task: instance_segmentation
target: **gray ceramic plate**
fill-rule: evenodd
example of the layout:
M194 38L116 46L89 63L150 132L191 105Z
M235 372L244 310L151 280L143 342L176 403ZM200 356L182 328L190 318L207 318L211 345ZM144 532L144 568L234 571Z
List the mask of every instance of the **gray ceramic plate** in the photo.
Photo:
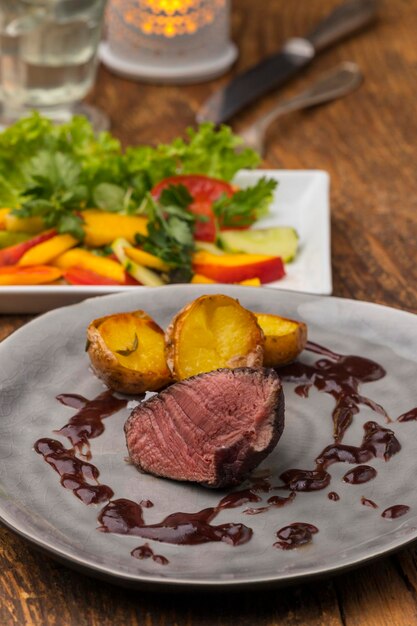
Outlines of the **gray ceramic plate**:
M144 542L137 538L96 532L99 507L85 505L59 484L59 477L32 448L36 439L43 437L59 437L52 431L64 425L75 411L56 402L56 394L73 392L92 398L104 389L90 371L85 349L85 328L92 319L110 313L143 308L163 327L181 306L203 293L217 293L220 286L174 286L98 298L48 313L25 326L0 345L0 517L7 525L52 555L90 573L129 585L179 588L192 586L231 587L258 584L281 584L358 565L417 539L417 493L414 478L417 473L417 422L391 423L403 449L388 462L376 458L369 463L379 472L374 480L363 485L348 485L341 478L350 467L342 463L331 466L332 483L329 488L313 493L299 493L291 505L258 515L244 515L245 506L221 512L216 522L241 521L255 530L252 540L237 548L221 542L189 547L149 542L156 552L169 559L169 565L132 558L129 553ZM221 291L238 298L245 307L307 321L310 339L340 353L366 356L384 365L388 375L381 380L363 385L360 391L383 405L393 419L416 406L417 352L417 318L411 314L371 304L333 298L238 287L221 287ZM198 487L140 474L126 462L123 425L128 413L127 408L105 421L106 432L92 442L93 463L99 468L102 482L111 485L117 497L136 500L151 499L156 506L145 510L146 523L155 523L174 511L195 512L218 503L220 494ZM279 484L279 473L290 467L312 468L314 458L331 440L333 398L313 390L307 400L295 394L293 384L286 383L286 430L276 449L260 467L271 471L273 484ZM289 551L272 548L277 530L291 522L309 522L320 529L309 546ZM363 436L363 424L370 419L384 424L384 419L363 405L344 441L358 446ZM398 503L410 506L409 513L392 521L381 517L382 510ZM378 510L361 504L362 495L378 503ZM339 502L330 501L327 495L331 489L340 495ZM312 363L319 357L307 352L304 360Z

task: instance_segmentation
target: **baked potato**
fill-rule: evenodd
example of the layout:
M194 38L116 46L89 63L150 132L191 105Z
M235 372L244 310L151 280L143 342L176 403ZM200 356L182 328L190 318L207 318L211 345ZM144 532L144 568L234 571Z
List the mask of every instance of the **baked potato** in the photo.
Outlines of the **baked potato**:
M253 367L261 367L263 363L264 343L264 336L254 314L241 306L237 300L224 295L203 295L185 306L172 320L165 334L167 362L174 379L181 380L202 373L222 368Z
M277 367L288 363L292 361L299 355L306 345L307 339L307 326L302 322L296 321L271 314L255 313L256 318L265 336L264 356L263 365L266 367Z
M87 329L87 350L94 372L108 387L116 391L128 394L137 394L142 392L159 390L172 381L165 356L164 331L143 311L139 310L132 312L110 315L94 320Z

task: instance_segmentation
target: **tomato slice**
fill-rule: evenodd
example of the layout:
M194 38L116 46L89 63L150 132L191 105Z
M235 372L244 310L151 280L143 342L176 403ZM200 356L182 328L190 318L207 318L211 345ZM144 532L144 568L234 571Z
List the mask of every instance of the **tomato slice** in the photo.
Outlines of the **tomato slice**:
M235 191L232 185L222 180L213 178L203 175L193 174L195 175L180 175L169 177L161 181L152 189L151 194L157 201L163 190L172 185L182 185L186 187L193 199L193 201L189 208L193 214L202 216L206 219L202 221L197 220L195 226L195 240L214 242L216 238L216 221L212 209L212 203L224 194L229 197L233 195Z

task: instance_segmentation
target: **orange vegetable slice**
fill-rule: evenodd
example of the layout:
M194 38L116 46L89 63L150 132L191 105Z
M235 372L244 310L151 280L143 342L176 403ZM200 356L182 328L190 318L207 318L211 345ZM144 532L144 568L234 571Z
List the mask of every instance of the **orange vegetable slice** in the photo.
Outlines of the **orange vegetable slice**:
M18 264L21 266L42 265L47 264L55 258L67 250L79 244L77 239L68 234L60 234L62 235L57 235L32 247L19 259Z
M123 266L117 261L104 257L100 257L86 250L78 248L74 248L65 252L53 261L54 266L64 270L74 267L77 267L88 270L109 278L120 283L125 283L125 272Z
M130 244L135 243L135 237L136 233L147 235L147 218L142 216L135 216L123 215L97 210L89 209L82 212L82 217L84 221L83 227L85 234L84 242L87 246L94 247L99 247L112 244L115 239L122 238L127 239Z
M42 265L25 267L17 266L0 267L0 285L4 286L21 285L37 285L50 283L60 278L62 274L61 270L55 267Z

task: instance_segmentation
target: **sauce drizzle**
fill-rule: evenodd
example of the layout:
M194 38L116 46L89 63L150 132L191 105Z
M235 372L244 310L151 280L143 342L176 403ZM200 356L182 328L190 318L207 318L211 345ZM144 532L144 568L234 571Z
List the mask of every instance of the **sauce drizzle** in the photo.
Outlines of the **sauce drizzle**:
M343 477L343 481L347 483L356 485L365 483L375 478L378 472L372 467L367 465L360 465L348 471Z
M102 420L124 408L127 404L128 400L115 397L112 392L109 390L102 393L92 400L88 400L82 396L75 394L60 394L56 398L61 404L79 410L71 418L67 424L59 430L54 432L67 438L78 452L87 459L91 458L89 439L98 437L103 433L105 428Z
M417 421L417 406L409 411L401 415L396 420L400 422Z
M395 505L385 509L380 516L386 519L395 519L400 517L408 513L410 509L410 507L406 505Z
M147 543L143 545L136 548L130 553L132 557L143 560L143 559L147 559L151 558L155 562L161 565L166 565L170 562L166 557L154 553L152 549Z
M362 404L367 406L390 421L388 415L383 407L369 398L359 393L359 384L376 381L384 377L387 373L379 364L364 357L349 355L344 356L331 351L324 347L312 342L307 342L306 350L328 357L317 360L313 366L297 361L277 369L280 376L284 381L296 383L295 392L302 397L308 397L310 388L314 386L318 391L329 394L335 399L336 403L332 413L333 423L333 434L335 442L340 442L355 416L359 411L359 405Z
M285 506L289 504L294 500L296 496L295 492L291 492L289 496L285 498L286 497L274 496L268 498L266 506L255 508L249 508L244 510L243 513L250 515L254 515L266 512L270 509Z
M160 523L148 525L144 523L141 506L137 503L127 499L118 499L110 502L102 509L98 517L100 525L98 529L103 532L138 536L142 538L178 545L195 545L204 543L221 541L234 545L242 545L251 539L253 532L251 528L239 523L228 523L216 526L210 524L220 511L220 507L207 508L195 513L176 512L165 517Z
M35 444L34 448L37 453L43 456L44 460L58 473L61 478L61 485L67 489L72 490L75 496L79 498L85 505L102 503L109 500L114 494L113 490L107 485L99 484L98 480L99 474L97 467L76 457L74 450L65 448L59 441L47 438L43 438L38 440ZM93 480L95 484L88 482Z
M274 547L286 550L294 549L306 544L311 543L314 534L318 533L319 531L317 527L311 524L302 522L295 522L280 529L276 534L279 541L273 544Z
M362 464L375 457L382 458L386 461L401 450L401 446L392 430L385 428L374 422L365 422L364 427L364 436L360 446L352 446L339 443L331 444L325 448L315 460L316 466L314 470L290 469L279 475L284 484L282 487L294 491L314 491L324 489L330 484L331 478L330 474L326 471L329 466L335 463L345 462L352 464ZM370 468L371 472L375 471L375 476L377 471Z
M361 503L362 505L370 507L374 509L378 508L378 506L376 503L369 499L363 496L361 498Z

